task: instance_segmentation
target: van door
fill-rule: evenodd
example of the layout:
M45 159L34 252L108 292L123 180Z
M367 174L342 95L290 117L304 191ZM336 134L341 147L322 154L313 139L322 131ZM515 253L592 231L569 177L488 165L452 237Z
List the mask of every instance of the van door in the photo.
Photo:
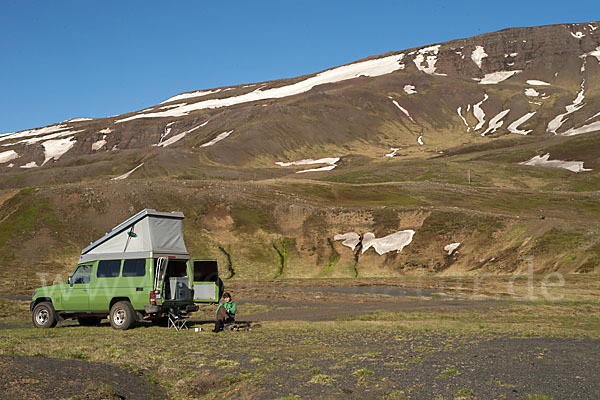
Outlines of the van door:
M69 278L69 284L64 286L62 297L63 310L68 312L79 311L89 311L89 287L93 264L85 264L83 265L79 265L73 274Z
M168 258L164 257L159 258L155 259L155 266L154 287L153 289L155 293L157 301L164 298L163 293L163 289L165 276L168 262Z
M128 295L119 287L121 278L120 277L122 262L121 258L116 260L102 260L98 261L96 270L94 275L92 276L90 286L89 307L92 312L98 312L109 313L111 298L118 297L124 297Z
M222 284L218 274L218 267L217 260L213 259L207 259L203 260L193 260L193 278L194 302L217 302L222 294Z

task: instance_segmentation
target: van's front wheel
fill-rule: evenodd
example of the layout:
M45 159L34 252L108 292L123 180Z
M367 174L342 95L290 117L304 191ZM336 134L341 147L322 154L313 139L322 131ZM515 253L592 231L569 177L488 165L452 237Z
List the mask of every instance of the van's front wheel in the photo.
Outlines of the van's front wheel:
M119 301L112 306L110 312L110 323L113 328L119 330L125 330L130 328L134 325L135 319L135 312L131 304L127 301Z
M50 302L41 302L35 306L32 313L32 322L36 328L49 328L54 327L57 323L57 318L55 310Z

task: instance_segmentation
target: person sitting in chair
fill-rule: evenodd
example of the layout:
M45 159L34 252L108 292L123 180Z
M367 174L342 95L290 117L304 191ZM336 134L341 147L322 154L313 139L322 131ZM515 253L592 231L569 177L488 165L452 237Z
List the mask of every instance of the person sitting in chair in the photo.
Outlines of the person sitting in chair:
M237 308L236 303L232 300L231 295L227 292L225 292L219 305L216 312L216 320L215 327L213 332L218 332L222 331L226 323L231 323L235 321L235 315Z

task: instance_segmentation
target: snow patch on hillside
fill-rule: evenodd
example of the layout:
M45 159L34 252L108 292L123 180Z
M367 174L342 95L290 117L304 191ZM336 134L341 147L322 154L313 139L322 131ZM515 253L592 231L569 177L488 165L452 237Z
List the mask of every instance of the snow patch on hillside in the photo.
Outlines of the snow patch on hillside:
M2 146L11 146L15 144L23 143L28 145L53 139L61 138L74 135L75 134L83 132L85 130L79 130L75 131L62 131L47 135L43 136L36 136L18 141L14 143L9 144L5 144Z
M572 136L585 133L596 131L600 131L600 121L597 121L590 124L582 126L578 128L571 128L562 133L558 135L565 136Z
M97 141L92 144L92 151L97 151L99 150L106 145L107 141L105 140L107 136L105 135L103 135L102 139Z
M553 160L549 160L550 154L548 153L542 156L537 155L530 159L530 160L518 163L522 165L535 166L549 167L556 168L561 168L569 170L576 173L582 172L591 171L591 169L587 169L583 167L584 161L569 161Z
M295 172L297 173L318 172L323 171L327 171L332 170L337 167L336 163L341 159L338 157L330 157L332 158L310 159L306 159L297 161L287 162L276 162L275 164L282 167L295 166L303 165L324 164L328 164L327 166L299 171Z
M566 112L558 115L549 122L547 128L547 132L557 134L557 130L561 127L566 120L565 118L566 116L575 112L582 108L584 106L583 101L585 97L585 79L583 79L581 84L581 88L572 104L565 106ZM585 58L584 60L584 66L585 64Z
M386 236L381 238L377 239L373 233L369 232L364 235L362 242L363 247L361 253L365 253L369 248L373 247L378 254L381 255L393 251L401 252L404 247L411 243L415 232L414 230L404 230Z
M343 240L342 245L350 248L354 251L356 247L360 242L360 235L354 232L347 232L349 233L340 234L336 234L334 237L334 241L336 241Z
M470 127L465 118L462 114L462 108L460 105L457 109L457 112L459 116L462 120L467 128L467 132L471 131L470 130Z
M583 32L579 31L578 32L574 32L576 33L571 32L571 35L576 38L579 39L583 38L586 35Z
M192 132L204 126L209 122L205 120L205 122L191 129L173 136L163 142L158 144L157 146L163 147L167 147L172 144L184 138L187 134Z
M476 131L482 128L485 122L485 113L481 106L489 97L486 93L483 100L473 106L473 114L478 121L478 124L474 127L474 131Z
M422 138L423 138L423 137L422 133L418 138L417 140L419 145L424 145Z
M544 81L538 80L528 80L525 82L529 85L536 86L547 86L551 84Z
M600 61L600 47L599 45L596 49L588 53L584 54L584 56L591 56L595 57L598 61L599 63Z
M175 108L180 107L187 104L188 103L179 103L181 104L177 104L167 105L159 108L159 110L166 110Z
M327 171L332 170L338 166L336 165L331 165L327 166L316 168L298 171L296 173L298 174L312 172L316 172Z
M227 131L220 134L216 137L210 141L199 146L202 147L206 147L211 146L221 141L229 136L233 131L234 130L229 130L231 131Z
M0 141L4 141L9 140L21 138L28 137L44 135L48 134L67 130L69 127L63 124L58 124L60 125L56 125L28 130L26 130L14 133L9 133L0 135Z
M591 117L589 117L588 120L587 118L585 122L589 121L596 118L596 117L600 116L600 112L597 113Z
M489 122L488 129L481 134L481 136L484 136L489 133L495 133L503 124L502 118L507 115L510 111L510 109L507 109L502 111L492 118Z
M479 84L496 84L506 80L516 74L520 73L523 70L515 70L511 71L500 71L486 74L479 82Z
M446 74L441 74L435 73L436 69L435 65L437 61L437 56L441 45L436 45L420 49L417 52L417 54L413 60L418 70L426 73L431 75L435 75L446 76ZM423 65L423 62L426 62L426 65Z
M287 162L275 162L275 164L282 167L295 166L305 165L320 164L328 164L333 165L337 163L340 159L339 157L329 157L331 158L311 159L305 159L297 161Z
M518 134L526 135L532 131L533 130L522 131L524 130L519 130L518 127L532 117L536 112L529 112L531 113L527 113L520 118L511 123L507 128L509 132L513 133Z
M11 150L7 150L9 151L0 152L0 164L8 162L15 159L19 157L18 153L15 152L17 151Z
M20 167L20 168L27 169L33 168L37 168L38 166L36 162L34 161L33 161L21 166Z
M413 85L408 84L404 86L403 89L406 93L410 95L411 94L415 94L418 92L414 89L416 89L414 85Z
M212 94L218 93L223 89L215 89L217 90L198 91L187 93L180 94L172 97L158 104L162 104L174 101L186 99L191 98L206 96Z
M76 141L73 136L67 138L54 140L49 140L42 143L42 145L44 148L45 155L45 159L41 166L46 164L49 160L57 160L68 151L72 148Z
M134 115L115 122L119 123L141 118L178 117L187 115L192 111L225 107L238 104L262 100L287 97L307 92L316 86L348 80L362 76L373 77L389 74L404 67L400 62L405 54L399 54L380 58L359 62L327 70L316 75L296 83L276 88L261 90L260 88L245 94L225 98L206 100L190 104L186 104L170 110Z
M585 97L585 78L582 78L581 89L573 103L565 107L566 112L558 115L548 123L547 131L556 134L564 136L571 136L594 131L600 130L600 121L596 122L576 128L574 127L567 130L561 133L557 133L557 131L562 125L566 121L565 117L570 114L576 112L584 106L583 101ZM600 46L593 51L579 56L583 59L581 71L584 71L587 60L587 56L593 56L597 58L600 63ZM599 112L592 117L587 119L586 122L589 120L594 118L600 114Z
M141 164L137 166L131 170L124 174L117 177L111 178L111 180L123 180L129 177L131 174L144 165L144 163L141 163Z
M452 243L445 246L444 249L444 250L448 252L448 255L452 255L453 252L459 247L461 243L459 242L455 242L457 243Z
M87 118L83 117L81 118L73 118L66 121L65 122L73 123L74 122L80 122L89 121L93 119L91 118Z
M474 49L471 55L471 58L476 65L481 69L482 65L483 58L489 57L488 56L488 55L485 51L483 46L476 46L475 51Z
M533 88L529 88L525 89L525 95L531 97L535 97L539 96L540 93Z
M387 154L385 154L385 157L390 157L390 158L395 156L396 154L400 149L401 148L394 148L392 147L390 148L391 152Z
M414 123L415 123L414 119L411 117L410 113L395 100L394 100L390 97L388 98L392 99L393 104L399 109Z
M160 138L159 139L159 143L156 145L160 145L170 133L172 129L172 124L173 126L174 122L171 122L166 125Z
M100 129L99 133L108 134L114 131L110 128L106 128L101 130Z

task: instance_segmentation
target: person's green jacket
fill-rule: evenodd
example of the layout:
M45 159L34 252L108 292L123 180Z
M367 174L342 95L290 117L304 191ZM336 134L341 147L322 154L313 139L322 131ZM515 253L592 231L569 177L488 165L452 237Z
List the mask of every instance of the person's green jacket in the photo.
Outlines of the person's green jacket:
M234 317L237 309L236 303L233 300L228 303L229 302L222 301L219 305L216 311L217 315L220 308L220 307L224 307L229 313L233 318Z

